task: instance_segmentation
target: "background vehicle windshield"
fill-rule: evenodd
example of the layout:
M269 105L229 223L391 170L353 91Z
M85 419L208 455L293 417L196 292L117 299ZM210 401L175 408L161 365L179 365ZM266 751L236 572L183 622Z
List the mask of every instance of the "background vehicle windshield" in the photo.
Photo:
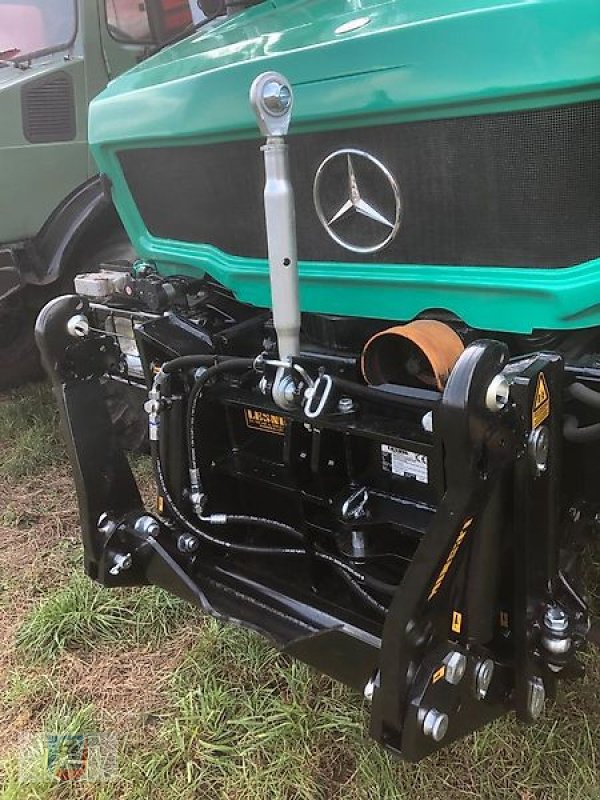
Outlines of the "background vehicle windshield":
M61 49L72 41L76 31L76 10L74 0L0 0L0 59L18 58L42 51Z

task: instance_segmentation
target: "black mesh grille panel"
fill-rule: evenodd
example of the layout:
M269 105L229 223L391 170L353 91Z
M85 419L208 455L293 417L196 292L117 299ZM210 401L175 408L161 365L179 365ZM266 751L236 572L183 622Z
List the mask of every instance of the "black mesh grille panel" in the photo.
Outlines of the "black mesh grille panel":
M600 101L542 110L354 129L289 137L297 210L299 253L302 260L468 265L565 267L600 256ZM125 176L148 229L157 237L213 244L229 254L263 258L266 252L262 197L264 179L259 140L233 143L124 151L119 155ZM332 241L318 220L312 198L314 176L323 159L338 148L357 148L376 156L396 177L402 194L403 222L396 239L383 250L372 255L354 254ZM377 187L367 187L370 201L377 206ZM339 192L346 192L342 175Z
M24 135L30 143L48 143L74 140L76 133L76 123L73 86L71 76L64 72L59 72L50 76L33 81L22 88L22 118Z

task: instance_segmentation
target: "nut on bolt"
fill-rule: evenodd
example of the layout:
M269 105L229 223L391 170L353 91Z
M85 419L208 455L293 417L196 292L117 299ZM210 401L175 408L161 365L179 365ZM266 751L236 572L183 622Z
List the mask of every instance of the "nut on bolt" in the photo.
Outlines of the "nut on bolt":
M136 533L144 537L156 537L160 532L160 526L156 519L149 515L144 515L137 518L134 523L133 527Z
M183 553L192 553L198 550L199 544L199 540L194 536L190 534L182 534L178 537L177 544L178 550Z
M458 651L452 651L446 655L443 662L445 666L444 680L451 685L457 685L462 679L465 673L467 665L467 660L466 656Z

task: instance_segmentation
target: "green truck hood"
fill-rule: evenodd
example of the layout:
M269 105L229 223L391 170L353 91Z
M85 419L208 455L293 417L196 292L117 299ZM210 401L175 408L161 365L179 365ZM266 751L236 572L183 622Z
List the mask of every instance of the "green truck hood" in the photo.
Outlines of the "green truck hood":
M248 89L254 77L265 69L280 69L294 85L297 97L293 131L360 121L368 125L404 114L408 118L443 116L555 103L560 98L588 95L600 87L600 5L594 0L505 0L498 2L466 0L362 0L359 4L345 0L270 0L164 50L112 83L91 107L91 140L93 144L167 138L256 136L256 125L248 103ZM336 34L341 25L365 16L370 23L355 32Z
M266 262L236 257L204 245L156 239L145 228L121 172L117 153L123 149L260 138L247 96L252 80L267 68L281 71L293 83L296 101L290 140L295 133L547 107L600 98L600 3L594 0L359 0L270 0L169 47L112 83L90 106L90 143L101 170L112 178L115 202L138 251L167 271L211 272L243 300L265 306L270 303ZM468 268L452 265L435 267L435 281L425 264L388 266L310 263L301 264L302 310L408 319L426 308L444 307L476 326L493 329L570 328L600 323L599 263L593 262L565 270ZM369 19L366 25L349 32L342 26L359 18Z

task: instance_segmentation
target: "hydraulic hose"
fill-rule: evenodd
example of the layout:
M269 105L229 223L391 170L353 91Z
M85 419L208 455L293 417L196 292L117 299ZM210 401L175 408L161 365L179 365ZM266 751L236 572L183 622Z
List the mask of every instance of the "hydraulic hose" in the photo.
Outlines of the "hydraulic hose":
M305 538L301 532L294 528L284 523L266 518L244 515L215 514L215 515L204 517L200 517L200 521L215 525L243 525L253 527L259 527L279 533L284 533L295 539L305 543Z
M166 505L171 514L191 533L204 542L229 551L246 554L285 556L306 556L306 549L301 549L257 546L235 543L213 536L195 525L179 510L168 489L163 471L157 442L151 442L151 453L154 464L157 484Z
M229 357L215 364L215 356L194 355L179 357L163 365L162 370L163 374L170 374L178 370L211 364L195 381L188 403L187 427L188 431L188 447L191 470L198 470L194 442L195 423L197 406L203 388L209 380L218 375L228 372L250 369L254 363L253 359ZM157 484L169 511L187 530L202 541L230 552L257 555L290 556L308 556L306 548L256 546L233 542L213 536L191 522L179 509L168 488L162 465L159 442L151 441L151 449ZM364 575L333 555L315 549L311 555L318 560L331 564L346 583L371 609L385 614L386 608L363 589L363 585L377 592L392 596L398 587L372 577ZM280 532L304 543L306 539L301 532L286 524L275 520L247 515L216 514L206 517L201 517L199 521L214 525L242 525L259 527L266 530Z
M197 405L203 389L207 382L211 379L219 375L227 372L240 371L251 369L254 363L253 359L235 357L228 360L210 367L197 378L191 391L188 402L187 421L187 444L190 474L198 475L196 452L194 441L196 413Z
M575 399L591 407L600 409L600 392L594 390L579 382L575 382L569 386L568 393Z
M356 581L346 572L340 568L335 568L336 572L339 576L347 585L350 589L360 597L367 606L379 614L385 616L387 609L368 593L364 590L360 584Z
M160 370L165 374L171 374L178 371L195 367L205 366L209 367L219 362L224 361L231 357L225 356L193 354L177 357L163 364Z
M410 406L423 409L433 409L441 398L441 394L433 390L417 390L422 394L419 398L416 389L414 394L401 393L400 388L397 393L361 384L337 377L332 377L333 386L342 393L348 396L374 403L397 404L405 407Z
M563 434L566 440L573 443L587 443L600 440L600 423L596 423L588 426L580 427L577 419L572 416L566 416L563 427Z

